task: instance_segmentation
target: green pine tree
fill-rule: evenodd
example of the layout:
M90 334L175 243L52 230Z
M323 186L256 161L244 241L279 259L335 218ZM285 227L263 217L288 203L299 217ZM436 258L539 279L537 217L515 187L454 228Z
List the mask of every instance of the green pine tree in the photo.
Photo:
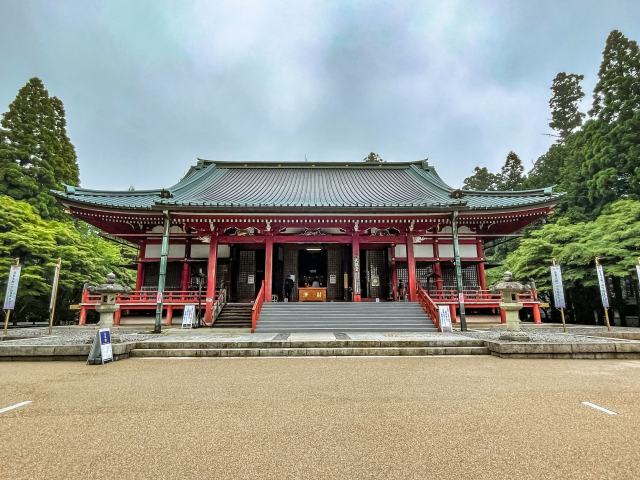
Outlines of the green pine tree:
M55 97L50 97L42 81L37 78L31 78L21 89L0 122L0 193L31 203L44 218L58 217L61 210L49 190L62 187L62 183L79 184L78 168L75 150L67 135L64 109L61 101Z
M512 151L510 151L507 156L504 164L499 175L498 185L498 189L503 190L515 190L521 187L525 179L524 172L524 168L522 162L516 153Z
M558 133L560 139L565 140L574 131L581 126L583 118L586 115L579 110L578 105L584 96L580 83L584 77L583 75L571 74L561 72L556 75L553 81L551 89L553 93L549 101L552 117L549 126Z
M473 174L464 180L463 189L472 190L482 190L487 191L496 190L499 180L499 176L490 172L486 167L475 167Z
M608 36L603 54L603 58L599 71L599 79L594 89L592 110L589 112L592 116L607 122L627 119L640 109L640 50L636 41L629 39L617 30L613 30Z

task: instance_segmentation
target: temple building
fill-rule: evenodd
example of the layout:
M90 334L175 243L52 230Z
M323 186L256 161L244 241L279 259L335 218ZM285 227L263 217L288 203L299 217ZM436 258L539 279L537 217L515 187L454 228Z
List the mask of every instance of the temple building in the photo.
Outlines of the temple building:
M355 162L288 163L256 162L252 163L200 160L171 188L142 191L100 191L68 186L56 196L72 215L139 248L135 291L121 302L125 311L158 309L166 322L187 303L203 302L206 324L215 322L220 294L228 303L297 302L305 301L344 302L419 300L426 295L433 304L449 304L454 314L461 300L469 310L495 309L499 300L486 289L484 242L512 234L547 215L560 197L550 189L522 191L474 191L454 189L446 184L427 161L377 163ZM525 302L535 320L540 321L535 291ZM81 305L81 324L92 304L86 295ZM200 285L202 290L201 299L194 299Z

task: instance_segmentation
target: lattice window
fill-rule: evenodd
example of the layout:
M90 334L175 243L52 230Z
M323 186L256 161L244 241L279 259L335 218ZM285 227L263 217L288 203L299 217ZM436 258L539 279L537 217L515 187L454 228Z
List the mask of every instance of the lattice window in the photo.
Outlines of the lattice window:
M237 300L241 302L246 302L254 300L256 293L256 252L252 250L239 251L239 257L238 274L236 288ZM253 283L248 283L252 276Z
M342 269L343 253L342 248L329 248L327 251L327 296L329 300L339 300L343 298L343 273ZM335 276L336 282L332 284L331 281L332 276Z

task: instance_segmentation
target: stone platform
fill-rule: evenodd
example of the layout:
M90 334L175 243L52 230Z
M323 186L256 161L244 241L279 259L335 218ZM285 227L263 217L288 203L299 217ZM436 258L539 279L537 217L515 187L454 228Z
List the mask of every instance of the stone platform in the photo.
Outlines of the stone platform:
M500 329L445 333L402 332L286 333L227 333L215 332L210 329L166 329L162 334L156 335L124 328L112 329L113 349L115 358L222 357L357 356L420 356L443 355L492 355L505 358L640 358L640 341L627 339L636 335L632 332L610 332L587 329L585 333L564 333L553 327L545 329L539 328L527 330L531 338L529 342L505 342L499 340ZM11 332L11 339L0 341L0 360L86 360L89 350L97 329L93 327L57 327L49 337L44 329L23 329Z

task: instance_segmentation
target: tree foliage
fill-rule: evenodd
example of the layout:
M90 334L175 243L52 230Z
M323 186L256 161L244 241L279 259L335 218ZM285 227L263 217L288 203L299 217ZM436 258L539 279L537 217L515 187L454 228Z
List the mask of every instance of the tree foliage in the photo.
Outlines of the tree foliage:
M4 296L9 269L15 258L19 258L23 266L20 279L16 309L16 317L28 320L32 319L41 320L47 318L48 305L54 268L58 258L62 259L59 296L59 310L61 318L68 318L72 315L68 308L69 304L79 300L81 291L85 282L103 282L109 271L114 271L122 283L129 284L134 280L132 271L123 267L123 254L134 254L128 247L121 247L98 236L96 231L84 223L71 221L43 220L30 204L2 195L0 201L0 295Z
M485 167L475 167L473 174L464 180L463 188L469 190L480 190L489 191L496 190L499 182L499 175L493 174Z
M552 95L549 101L549 105L551 112L551 121L548 125L558 133L559 139L564 140L574 131L581 126L585 114L579 110L579 103L585 95L580 84L584 77L583 75L573 74L568 74L564 72L559 72L554 79L551 87Z
M524 167L521 160L515 152L511 151L508 154L499 176L498 189L501 190L515 190L521 187L525 179L524 172Z
M618 30L613 30L607 38L598 75L598 81L594 89L593 98L593 106L590 114L595 117L606 122L628 119L640 109L640 50L636 41L629 39Z
M516 277L524 279L534 278L539 288L548 289L550 285L549 266L554 258L563 266L565 281L569 284L578 284L586 286L597 286L594 264L595 256L601 256L607 275L622 278L632 274L640 251L640 200L619 200L606 206L598 217L591 221L572 223L568 218L562 218L539 229L533 231L520 242L519 248L507 256L501 269L492 269L490 279L495 280L507 269L513 272Z
M31 78L21 89L0 122L0 194L5 194L17 199L26 201L33 205L43 218L59 217L61 212L55 200L49 193L50 189L60 188L63 183L77 185L79 181L79 174L75 150L67 135L65 113L62 102L57 97L50 97L42 81L37 78Z

